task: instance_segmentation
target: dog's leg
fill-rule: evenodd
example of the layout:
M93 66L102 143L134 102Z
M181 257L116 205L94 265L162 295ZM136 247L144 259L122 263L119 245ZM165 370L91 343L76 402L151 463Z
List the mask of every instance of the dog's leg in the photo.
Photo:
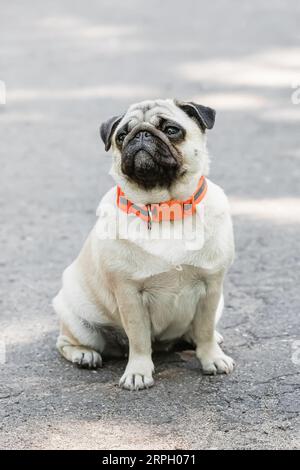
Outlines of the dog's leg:
M216 327L222 315L224 307L224 298L223 293L222 291L218 305L215 317L215 325ZM218 344L222 344L224 340L223 336L216 330L215 329L216 340Z
M196 354L201 363L202 367L204 373L214 375L218 373L231 373L234 367L234 361L228 356L224 354L218 343L218 339L215 330L216 316L222 293L223 275L220 274L211 279L207 279L206 295L200 300L195 318L193 324L193 334L196 345Z
M141 293L134 287L130 285L125 285L124 282L120 282L115 291L120 314L124 329L127 335L129 342L129 357L126 369L120 380L119 385L124 388L130 390L138 390L151 387L154 383L152 375L154 367L151 356L151 328L149 315L147 310L143 304Z
M215 335L217 343L220 345L224 342L224 339L222 335L216 330L215 331Z
M57 340L56 346L64 358L71 362L76 364L80 367L87 368L96 368L102 366L102 359L100 353L104 347L104 341L100 332L86 326L81 322L79 318L72 314L72 312L64 300L63 293L61 290L60 293L53 299L53 308L61 319L60 324L60 333ZM71 326L69 328L66 323Z

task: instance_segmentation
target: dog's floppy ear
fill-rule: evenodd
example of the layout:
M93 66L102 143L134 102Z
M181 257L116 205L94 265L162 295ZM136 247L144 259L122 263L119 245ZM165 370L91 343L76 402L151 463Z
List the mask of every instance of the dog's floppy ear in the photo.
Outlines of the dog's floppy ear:
M109 119L105 122L101 124L100 129L100 135L105 145L105 150L107 151L110 149L112 136L114 131L121 120L123 116L124 115L120 116L114 116Z
M201 128L205 131L205 129L212 129L214 125L215 119L215 115L216 113L214 109L201 105L191 102L185 102L175 101L176 105L181 109L189 116L195 119Z

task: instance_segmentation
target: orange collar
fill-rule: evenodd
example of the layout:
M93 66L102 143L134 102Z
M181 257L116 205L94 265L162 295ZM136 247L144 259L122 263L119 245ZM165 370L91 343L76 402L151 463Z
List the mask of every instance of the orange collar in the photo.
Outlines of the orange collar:
M132 202L125 197L124 193L118 185L117 190L117 205L120 209L128 214L134 214L144 220L148 223L148 229L151 229L152 222L171 221L183 219L184 217L192 215L196 210L196 205L202 201L205 196L207 189L207 183L205 178L203 175L199 181L197 188L193 195L188 199L184 201L176 200L171 200L160 203L149 204L145 205L139 205Z

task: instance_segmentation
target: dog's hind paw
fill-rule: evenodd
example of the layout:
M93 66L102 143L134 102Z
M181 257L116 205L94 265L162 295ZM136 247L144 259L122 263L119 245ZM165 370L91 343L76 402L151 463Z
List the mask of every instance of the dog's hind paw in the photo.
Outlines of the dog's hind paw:
M102 366L102 358L99 352L84 346L76 345L71 344L69 338L65 336L60 335L57 341L57 347L60 352L64 358L82 368L95 369Z
M97 352L93 350L82 348L77 348L77 350L73 351L72 354L72 358L71 362L72 362L81 368L95 369L101 367L102 365L102 359L101 355Z

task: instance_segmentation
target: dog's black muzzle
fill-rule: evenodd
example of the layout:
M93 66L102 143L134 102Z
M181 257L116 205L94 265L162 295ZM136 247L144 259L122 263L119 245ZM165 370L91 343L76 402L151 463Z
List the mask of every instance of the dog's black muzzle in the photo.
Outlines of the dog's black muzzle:
M153 131L148 128L140 128L132 131L127 137L122 148L122 170L124 174L139 184L148 189L158 186L169 186L177 176L180 165L180 163L176 149L166 142L166 138L159 135L160 131L155 130Z

